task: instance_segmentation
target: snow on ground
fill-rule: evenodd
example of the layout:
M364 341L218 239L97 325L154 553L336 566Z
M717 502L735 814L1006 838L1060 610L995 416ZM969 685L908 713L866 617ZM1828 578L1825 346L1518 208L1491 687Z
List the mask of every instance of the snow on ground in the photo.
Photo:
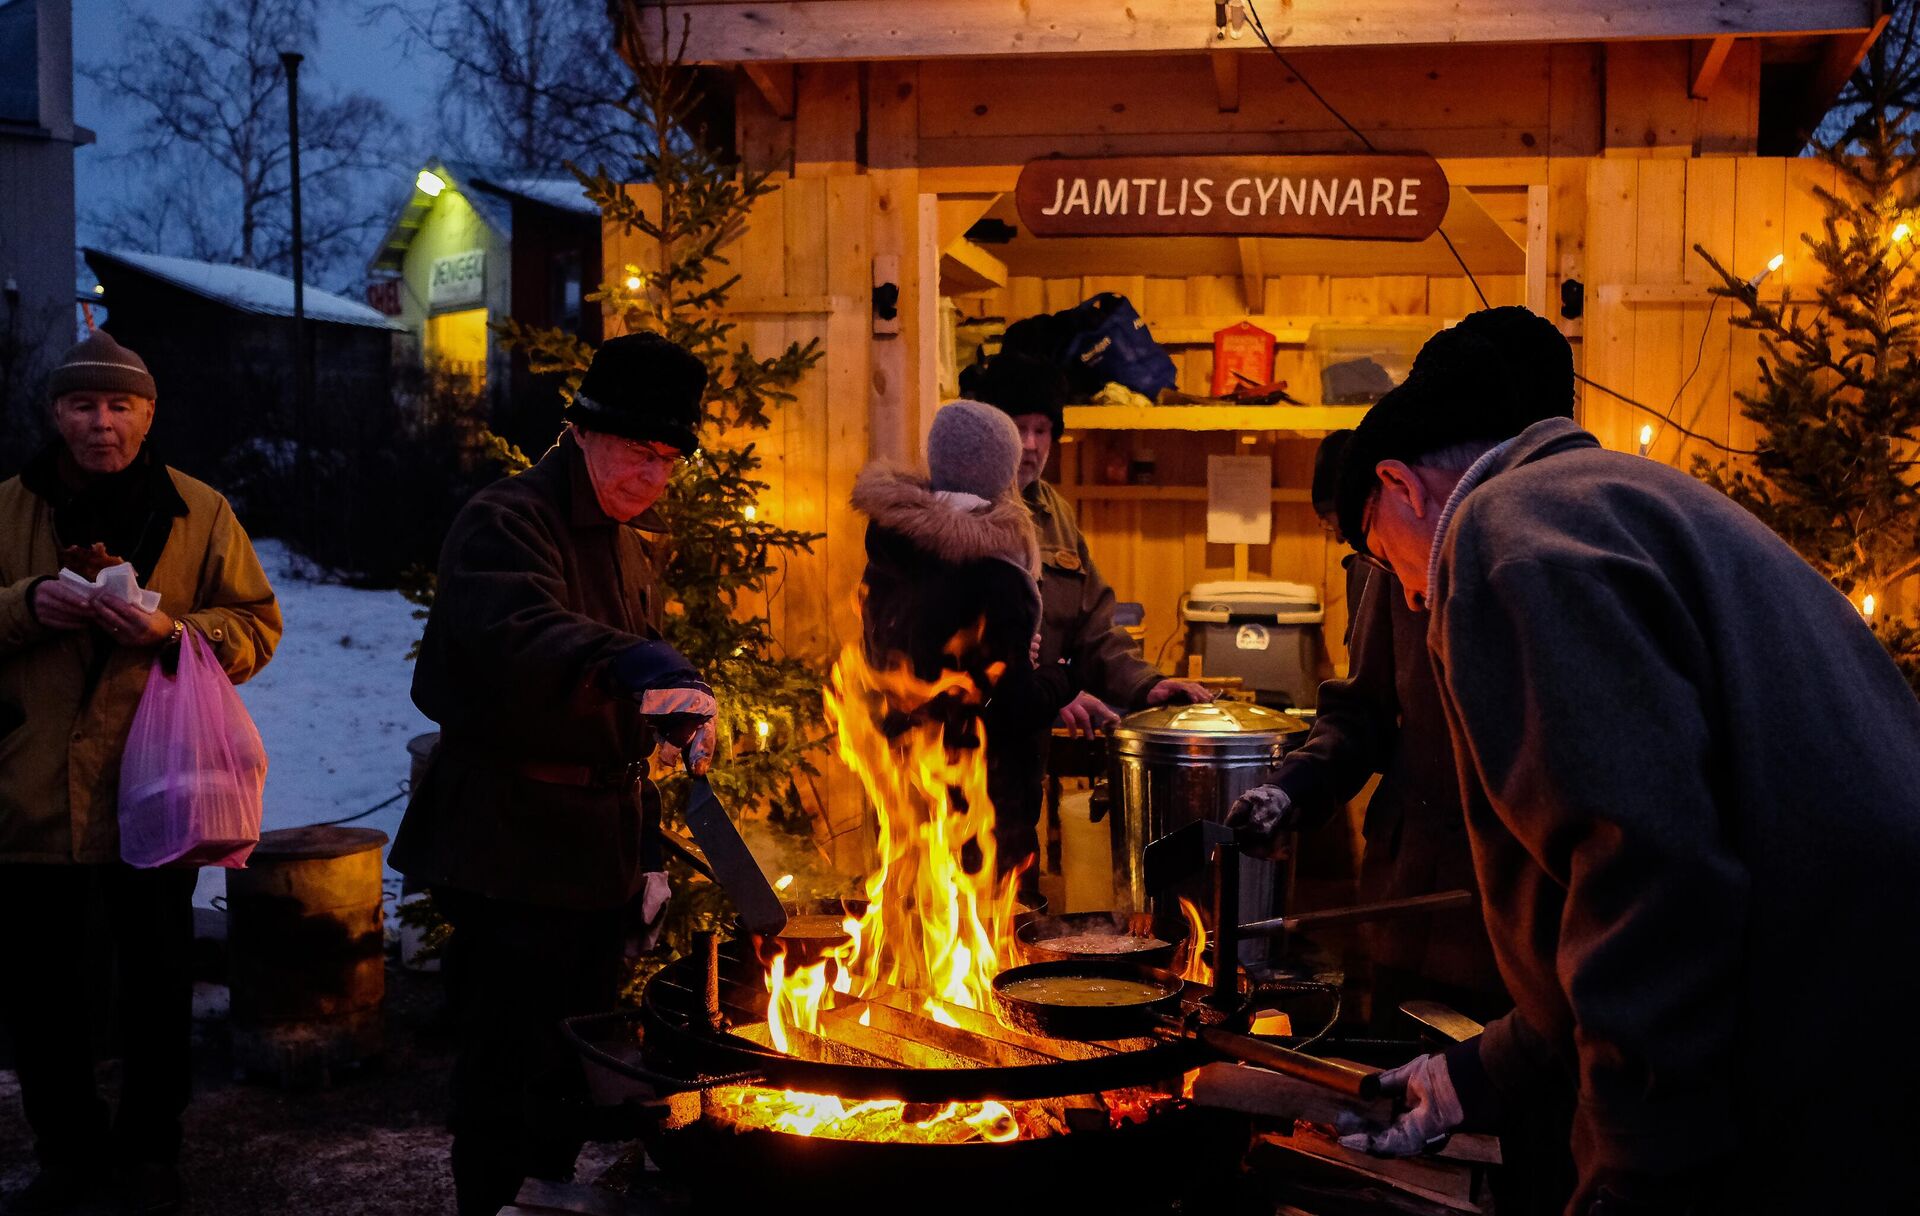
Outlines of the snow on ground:
M436 728L413 705L408 694L414 666L405 658L423 625L412 617L414 607L396 592L358 589L301 578L288 548L277 540L258 540L255 547L278 596L286 631L270 664L238 690L262 737L269 759L262 828L269 830L320 823L355 815L397 794L408 775L407 740ZM406 803L404 797L352 824L395 834ZM223 869L202 868L195 901L204 907L225 891ZM398 875L387 871L389 897L398 891Z

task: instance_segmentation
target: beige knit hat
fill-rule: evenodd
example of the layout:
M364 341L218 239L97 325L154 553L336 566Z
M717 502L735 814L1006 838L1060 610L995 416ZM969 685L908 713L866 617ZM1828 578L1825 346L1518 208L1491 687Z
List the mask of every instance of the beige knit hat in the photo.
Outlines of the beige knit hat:
M157 399L156 384L144 361L132 351L124 347L103 331L96 330L68 351L50 378L50 392L54 400L69 393L87 391L125 393L150 399Z

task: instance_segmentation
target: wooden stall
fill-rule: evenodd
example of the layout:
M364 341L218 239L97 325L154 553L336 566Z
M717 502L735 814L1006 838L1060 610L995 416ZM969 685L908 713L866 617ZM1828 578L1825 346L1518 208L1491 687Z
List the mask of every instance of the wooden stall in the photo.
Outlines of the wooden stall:
M1260 0L1252 6L1183 0L793 0L683 0L665 5L671 43L732 82L738 156L780 180L731 259L744 278L731 307L756 347L819 336L827 351L770 441L771 514L828 538L788 572L775 615L790 647L823 654L854 632L850 596L862 565L860 525L845 503L854 472L871 456L911 459L970 342L1010 322L1109 291L1125 294L1175 360L1182 392L1209 393L1215 332L1246 319L1275 337L1274 372L1305 405L1072 406L1052 477L1075 503L1094 556L1122 599L1145 604L1149 654L1171 670L1180 660L1180 596L1203 579L1269 577L1322 587L1335 663L1345 618L1339 556L1306 503L1312 451L1328 429L1355 423L1366 407L1322 404L1307 352L1316 324L1440 327L1487 303L1524 304L1561 325L1585 374L1735 448L1746 433L1731 394L1754 378L1755 346L1710 299L1696 242L1743 273L1786 255L1761 290L1790 289L1816 272L1799 237L1815 229L1823 167L1793 156L1885 20L1875 0L1416 2L1397 0ZM1014 195L1024 167L1049 158L1360 156L1370 149L1435 157L1448 185L1439 232L1420 241L1227 235L1047 237L1024 223ZM1206 542L1207 456L1231 453L1272 456L1272 543L1234 546ZM1655 418L1587 387L1580 415L1608 446L1633 451L1651 423L1650 456L1683 464L1705 449ZM628 0L646 37L658 38L660 6ZM636 258L630 243L608 233L609 274ZM875 309L876 289L898 288L896 316ZM1251 26L1257 13L1278 53ZM1150 452L1151 485L1136 474Z

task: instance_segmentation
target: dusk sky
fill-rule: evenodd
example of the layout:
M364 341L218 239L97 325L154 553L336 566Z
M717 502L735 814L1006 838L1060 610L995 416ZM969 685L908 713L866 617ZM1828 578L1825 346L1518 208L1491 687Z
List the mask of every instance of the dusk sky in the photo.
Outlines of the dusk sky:
M373 5L356 2L326 5L321 45L297 49L306 53L301 85L359 90L386 102L411 130L409 161L417 162L435 154L434 95L444 68L431 51L420 48L405 52L403 23L391 14L369 24L359 14ZM131 107L109 105L101 89L78 70L139 49L123 43L125 0L76 0L74 7L75 100L76 120L98 133L98 143L78 150L76 166L80 245L96 243L86 219L93 201L111 192L144 187L117 158L126 152L137 131L138 115ZM169 22L181 22L195 9L194 0L142 0L139 7ZM396 182L410 171L410 166L396 166Z

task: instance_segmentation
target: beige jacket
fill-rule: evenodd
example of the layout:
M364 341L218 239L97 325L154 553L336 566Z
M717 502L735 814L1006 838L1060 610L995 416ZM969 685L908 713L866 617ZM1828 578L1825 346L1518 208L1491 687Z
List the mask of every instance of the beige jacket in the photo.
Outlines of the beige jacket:
M156 652L150 649L112 650L90 689L87 677L110 642L98 631L54 631L39 624L28 602L34 583L59 571L52 507L15 478L0 484L0 701L20 708L25 721L0 739L0 862L101 863L119 859L117 810L120 758ZM248 537L222 494L171 468L167 470L189 512L172 520L172 531L147 586L161 594L161 607L209 640L226 671L239 684L266 665L282 632L281 612Z

